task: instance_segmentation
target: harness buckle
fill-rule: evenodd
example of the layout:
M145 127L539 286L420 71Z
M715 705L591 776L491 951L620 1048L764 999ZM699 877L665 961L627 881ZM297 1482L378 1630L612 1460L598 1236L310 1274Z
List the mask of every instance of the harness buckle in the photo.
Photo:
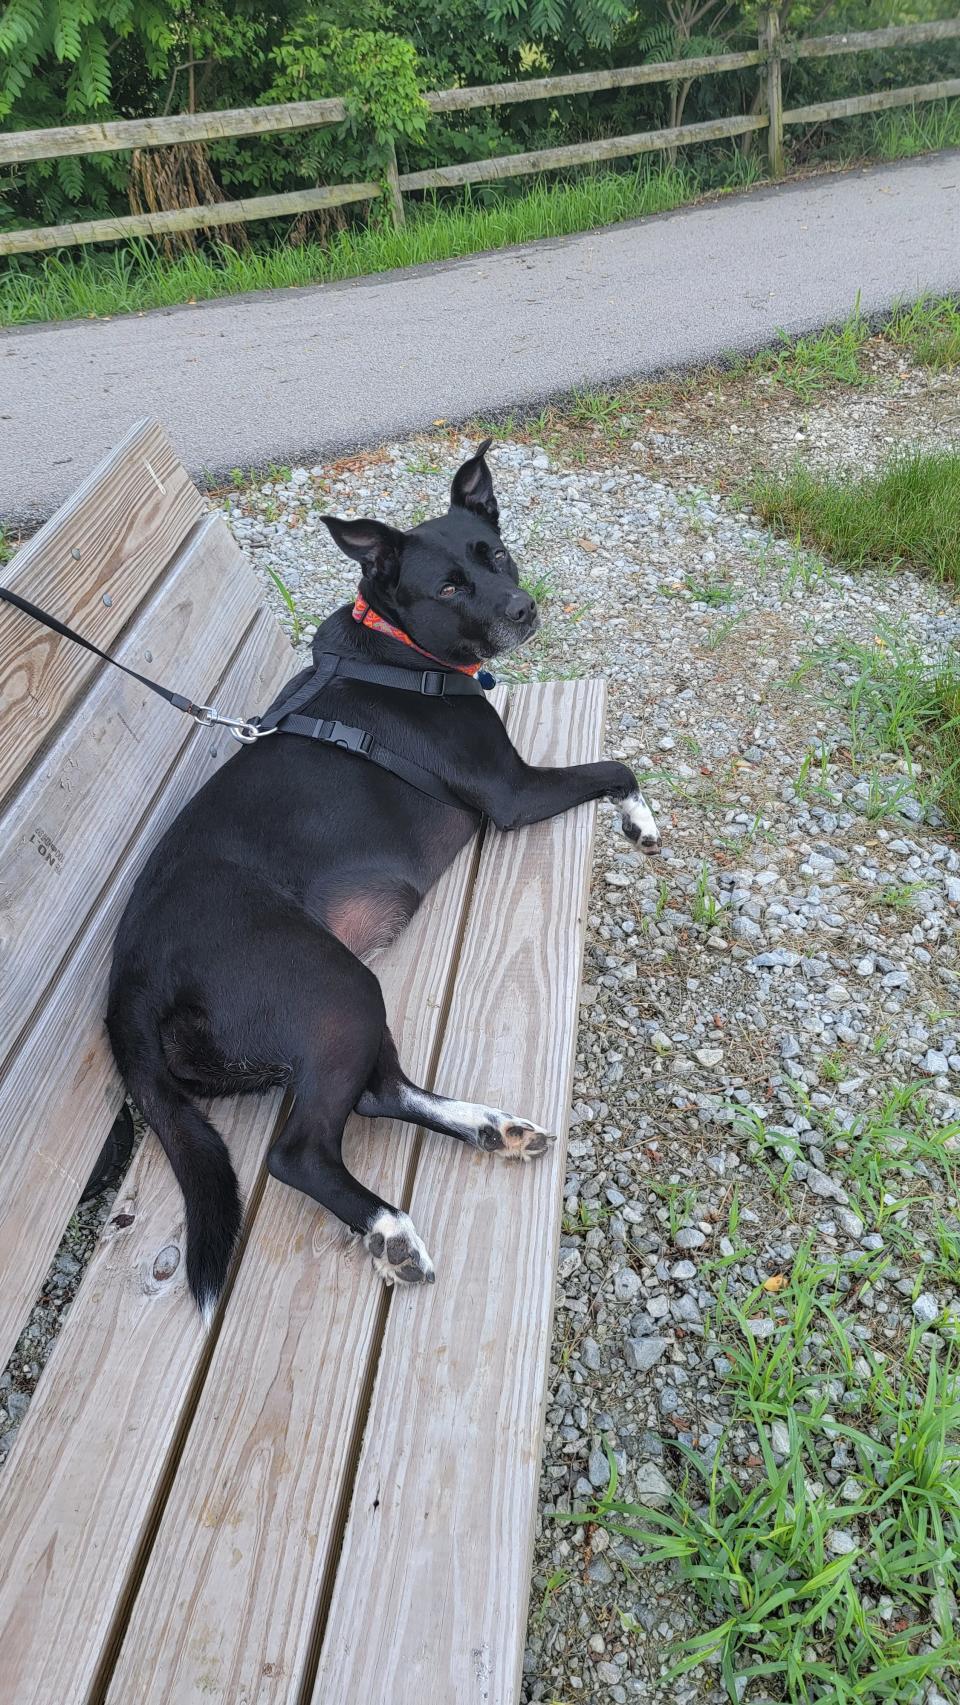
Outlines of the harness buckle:
M339 720L322 723L320 737L323 742L346 749L364 756L369 756L374 743L372 735L364 730L344 724Z
M420 690L423 695L430 697L444 696L445 690L445 677L443 672L424 670L421 675L421 681Z

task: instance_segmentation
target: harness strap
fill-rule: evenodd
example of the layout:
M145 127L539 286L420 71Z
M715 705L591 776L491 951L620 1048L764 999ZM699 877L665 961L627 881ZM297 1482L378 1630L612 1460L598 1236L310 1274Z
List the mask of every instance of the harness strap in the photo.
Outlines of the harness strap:
M352 752L389 771L421 792L458 809L474 809L436 776L422 767L386 749L367 732L332 719L316 720L295 714L287 714L284 709L276 726L280 732L288 732L312 739L322 744L339 747Z
M449 673L443 670L413 669L401 666L354 660L336 653L324 653L319 656L316 666L288 697L281 697L259 720L257 726L264 733L281 726L282 719L299 710L328 685L333 677L415 692L428 697L483 696L486 686L474 677L459 673ZM487 683L492 684L493 678L483 672Z
M358 663L342 658L337 673L341 676L374 684L416 691L427 697L482 696L494 679L484 670L476 677L458 669L454 672L441 668L420 670L365 661Z

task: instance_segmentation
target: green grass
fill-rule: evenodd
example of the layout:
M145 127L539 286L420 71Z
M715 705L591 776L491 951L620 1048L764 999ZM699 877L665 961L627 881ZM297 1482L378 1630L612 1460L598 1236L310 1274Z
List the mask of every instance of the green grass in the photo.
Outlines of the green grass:
M791 678L796 684L816 669L836 683L838 701L848 716L850 756L855 766L869 768L866 816L878 818L896 810L897 800L911 793L937 805L954 829L960 828L960 666L947 659L930 663L904 630L879 624L872 645L843 640L812 652ZM811 753L804 759L796 786L799 797L830 797L828 759ZM901 763L907 775L888 776L869 766L892 754ZM928 781L922 786L919 778L925 770Z
M710 876L707 864L702 863L691 903L691 915L694 921L708 930L716 927L726 907L726 903L717 899L710 889Z
M956 298L933 298L927 297L912 305L897 308L885 330L887 339L907 352L915 361L936 371L950 370L960 364L960 301Z
M406 226L398 231L382 221L341 231L325 242L237 250L223 244L169 261L150 243L134 242L107 253L55 254L35 264L13 262L0 284L0 325L42 320L111 315L260 289L308 285L448 259L538 239L559 236L668 210L697 197L708 181L692 165L654 167L644 161L634 171L587 174L575 182L536 180L525 193L482 202L466 191L460 204L409 203ZM733 154L727 167L726 188L742 187L760 173L756 166L745 170L739 155Z
M806 402L838 382L854 387L864 386L870 381L861 363L861 353L871 334L869 323L860 312L858 295L853 311L845 323L808 336L792 338L781 331L779 349L760 353L750 364L753 371L767 373Z
M712 607L728 605L736 600L736 592L725 579L699 581L688 575L684 580L684 587L690 594L694 601Z
M858 295L852 312L844 323L797 339L780 332L777 348L762 351L748 361L731 361L729 370L735 375L750 373L767 375L809 403L838 383L860 389L873 383L873 376L864 361L865 350L873 335L869 321L861 313ZM937 371L948 370L960 364L960 299L927 297L897 307L881 328L881 336L917 364Z
M723 1443L712 1465L678 1444L680 1482L665 1510L650 1509L620 1499L612 1452L608 1488L594 1504L558 1520L601 1526L638 1548L627 1567L674 1565L697 1610L701 1629L667 1654L672 1678L714 1663L729 1699L783 1700L790 1705L873 1705L920 1700L925 1682L936 1681L953 1700L960 1653L952 1600L960 1591L960 1358L955 1345L930 1349L918 1328L908 1333L897 1354L875 1352L855 1320L858 1290L878 1274L883 1259L861 1257L856 1266L816 1258L808 1242L797 1251L787 1287L770 1296L761 1285L741 1303L734 1302L722 1277L706 1336L727 1361L726 1394L733 1411L732 1425L756 1443L752 1466L726 1462ZM950 1267L960 1252L955 1232L944 1226L939 1258ZM839 1446L850 1463L842 1488L833 1486L829 1471ZM760 1337L752 1329L758 1319L773 1320L773 1336Z
M765 522L777 530L831 556L835 562L855 569L868 565L911 569L960 585L960 451L915 452L896 455L876 474L861 476L852 471L826 478L799 464L784 477L769 474L758 477L753 486L754 505Z
M960 145L960 104L953 100L938 102L892 111L875 117L869 152L883 159L901 159Z
M878 903L882 906L896 910L908 910L912 908L917 894L926 890L928 885L923 882L908 882L889 886L882 890L878 897Z

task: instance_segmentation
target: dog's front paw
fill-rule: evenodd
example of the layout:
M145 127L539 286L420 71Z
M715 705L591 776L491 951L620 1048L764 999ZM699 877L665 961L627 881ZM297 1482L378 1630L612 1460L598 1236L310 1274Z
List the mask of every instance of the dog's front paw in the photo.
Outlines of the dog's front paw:
M434 1283L435 1274L432 1262L408 1215L400 1211L384 1209L377 1214L364 1238L364 1243L373 1261L374 1266L386 1285L391 1286L396 1282L409 1284Z
M652 855L659 853L662 845L660 832L655 819L643 796L639 791L635 791L623 801L621 822L623 831L629 840L646 853Z

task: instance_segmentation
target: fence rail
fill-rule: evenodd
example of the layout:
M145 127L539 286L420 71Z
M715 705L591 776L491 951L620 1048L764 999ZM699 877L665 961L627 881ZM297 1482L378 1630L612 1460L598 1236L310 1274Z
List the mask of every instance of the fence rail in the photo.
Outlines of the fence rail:
M783 39L777 8L762 14L757 49L566 75L436 91L423 97L430 112L436 114L699 78L742 69L758 68L765 111L401 174L392 156L384 183L355 182L187 208L0 233L0 256L141 236L161 235L287 215L386 197L396 223L403 223L403 193L493 181L767 130L770 174L783 173L783 129L960 95L960 79L949 79L783 110L782 69L794 61L960 39L960 18L815 38ZM343 122L351 111L345 99L329 99L212 112L15 132L0 136L0 168L40 160L321 127Z

